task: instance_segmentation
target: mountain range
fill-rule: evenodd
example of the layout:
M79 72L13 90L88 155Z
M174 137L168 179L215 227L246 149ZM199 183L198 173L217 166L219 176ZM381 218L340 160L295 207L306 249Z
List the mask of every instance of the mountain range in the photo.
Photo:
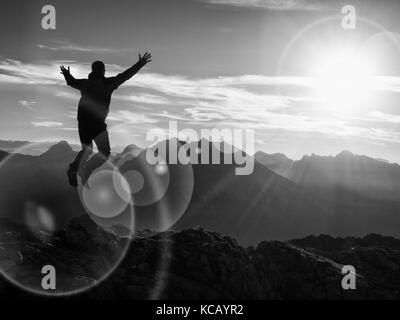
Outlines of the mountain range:
M284 154L268 154L261 152L255 153L255 159L266 167L302 186L316 191L333 192L337 190L342 190L360 196L365 196L369 198L387 200L395 200L399 199L400 193L400 165L393 163L389 163L385 161L365 156L356 155L348 151L344 151L335 156L320 156L313 154L310 156L304 156L301 160L295 161L288 159Z
M235 171L238 166L234 161L230 164L218 164L168 165L169 180L162 182L166 189L154 203L146 203L147 198L157 196L157 184L151 172L154 168L145 162L145 151L132 144L111 160L115 163L125 158L121 170L125 172L132 170L140 171L145 177L143 191L134 195L134 203L143 203L135 206L136 229L158 229L163 216L170 215L172 230L179 230L199 226L233 237L242 245L253 245L265 240L286 240L325 233L334 236L362 236L371 233L400 237L400 227L399 174L400 170L398 165L344 152L335 157L306 156L301 161L292 161L283 155L270 155L259 153L255 155L254 171L250 175L238 176ZM10 195L0 201L0 217L23 222L26 201L30 201L46 208L52 214L57 228L64 228L72 218L79 216L85 212L75 189L69 186L66 177L67 166L76 154L66 142L60 142L39 156L32 156L15 154L0 166L0 193ZM113 225L125 225L126 221L117 219L107 221L109 228ZM215 145L209 142L209 151L220 152Z
M116 263L127 247L126 256L113 274L98 286L77 296L84 299L102 298L225 299L399 299L400 241L395 238L400 236L399 200L396 196L399 166L348 152L343 152L335 157L307 156L297 162L281 154L271 155L256 153L253 173L246 175L237 175L235 157L228 164L169 164L164 174L156 175L159 168L146 162L146 150L130 145L110 159L123 174L138 170L144 177L143 189L132 195L135 218L135 234L131 233L126 219L129 214L126 210L117 218L101 219L86 212L76 189L69 186L66 175L67 164L77 155L66 142L59 142L38 156L0 152L0 269L31 288L40 285L36 278L44 259L57 266L60 290L77 289L95 284ZM340 284L343 277L342 265L353 265L357 271L357 290L342 290ZM2 279L0 283L0 297L7 291L7 297L32 297ZM201 143L193 145L173 140L176 148L185 147L192 160L202 155ZM49 230L44 230L30 221L28 213L33 211ZM207 141L209 151L223 156L221 147ZM189 153L195 149L197 156ZM165 220L171 224L166 229Z

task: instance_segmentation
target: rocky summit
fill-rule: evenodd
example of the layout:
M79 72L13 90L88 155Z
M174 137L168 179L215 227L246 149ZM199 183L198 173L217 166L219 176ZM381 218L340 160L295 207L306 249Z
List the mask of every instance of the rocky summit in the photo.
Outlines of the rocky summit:
M133 239L126 256L112 275L97 286L71 298L98 299L146 299L150 298L173 299L400 299L400 241L393 238L376 235L370 235L363 238L335 238L328 236L308 237L287 242L265 241L254 247L243 248L232 238L198 228L176 232L170 231L155 235L142 233ZM90 266L87 261L103 261L107 252L119 252L128 240L98 228L91 220L82 217L72 221L64 231L59 233L53 242L37 244L30 238L23 240L23 229L15 226L12 234L2 231L0 247L4 251L8 246L6 242L12 235L11 241L26 241L26 245L23 253L24 259L34 259L40 250L40 256L64 261L69 273L73 278L86 276L85 266ZM4 298L21 297L30 298L37 297L12 286L3 278L0 282L0 295ZM343 277L342 265L353 265L356 270L356 290L344 290L341 285ZM36 251L29 252L29 247Z

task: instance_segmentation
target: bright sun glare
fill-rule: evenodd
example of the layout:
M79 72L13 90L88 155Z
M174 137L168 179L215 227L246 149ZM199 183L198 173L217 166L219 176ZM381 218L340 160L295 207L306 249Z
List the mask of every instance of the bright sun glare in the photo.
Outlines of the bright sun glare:
M324 106L337 111L347 112L356 110L366 103L371 93L371 78L373 70L372 64L368 60L353 52L339 51L330 54L321 61L317 62L317 79L316 83L318 99Z

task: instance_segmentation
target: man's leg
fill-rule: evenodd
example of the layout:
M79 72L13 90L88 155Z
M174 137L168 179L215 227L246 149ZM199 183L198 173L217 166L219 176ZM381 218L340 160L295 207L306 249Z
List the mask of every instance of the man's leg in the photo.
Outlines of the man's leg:
M73 162L69 166L68 173L69 181L70 185L75 187L78 185L77 174L79 167L85 163L91 155L93 146L91 137L85 129L79 124L79 133L82 149L77 155Z
M92 145L82 145L82 149L81 150L77 155L73 162L70 165L70 169L71 167L74 171L78 171L80 165L85 163L90 156L90 155L92 152Z
M84 183L92 173L95 170L101 166L109 159L111 152L108 132L105 126L105 129L96 137L94 139L95 142L99 152L92 156L88 162L86 163L85 172L86 179L84 179Z

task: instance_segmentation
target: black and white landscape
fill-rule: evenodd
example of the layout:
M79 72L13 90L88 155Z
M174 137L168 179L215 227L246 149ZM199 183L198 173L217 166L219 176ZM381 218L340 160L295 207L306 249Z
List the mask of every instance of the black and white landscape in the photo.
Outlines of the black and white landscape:
M307 299L400 299L400 0L118 0L42 1L0 0L0 299L60 299ZM161 163L152 163L147 156L150 151ZM87 158L92 145L97 157Z
M129 238L132 242L126 257L109 279L98 287L81 294L85 298L104 298L111 293L113 298L149 298L157 286L157 297L172 299L186 298L303 299L350 299L354 298L383 299L399 299L400 246L399 233L400 218L397 214L400 203L395 186L400 170L399 165L345 152L333 157L306 156L300 161L291 161L282 155L255 154L257 160L253 174L246 176L235 176L234 165L203 165L193 164L194 182L193 196L187 209L181 218L169 231L158 233L138 228L132 237L123 225L106 226L95 223L84 210L75 189L69 187L64 171L74 152L66 142L60 142L38 157L16 154L6 170L1 170L1 193L5 194L27 181L26 189L13 192L15 199L1 199L1 267L11 274L21 273L27 265L35 265L35 256L39 265L45 256L59 265L62 260L66 269L60 268L60 283L90 282L103 272L100 267L104 258L110 265L124 249ZM48 209L54 216L57 227L52 235L38 235L19 223L23 219L24 205L28 202L35 203ZM358 290L343 291L340 286L342 265L354 265L358 271ZM134 166L146 152L132 145L122 153L115 156L114 161L129 154L135 154L123 165ZM160 209L155 205L134 208L137 215ZM363 181L351 184L345 180L350 176ZM14 290L15 295L27 295ZM177 169L169 165L170 172ZM2 153L3 161L8 154ZM17 247L22 257L17 256Z

